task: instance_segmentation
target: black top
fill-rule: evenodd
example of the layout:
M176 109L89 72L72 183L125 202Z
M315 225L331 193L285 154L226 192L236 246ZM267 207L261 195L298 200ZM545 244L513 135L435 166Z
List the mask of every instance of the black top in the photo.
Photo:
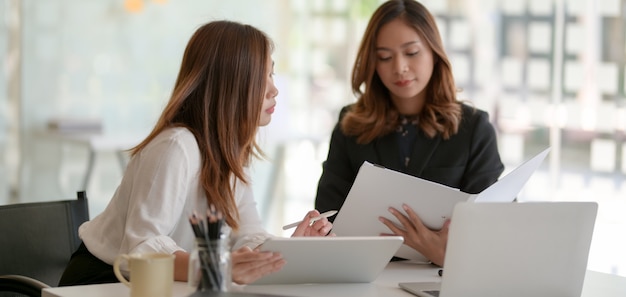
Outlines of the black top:
M361 166L365 161L431 181L459 189L464 192L472 194L479 193L497 181L504 169L498 151L495 130L489 121L488 114L484 111L462 104L462 118L458 133L445 140L439 135L429 139L421 130L415 129L413 140L407 141L402 140L401 132L392 133L378 138L367 144L356 144L356 136L347 136L342 132L338 121L332 133L327 159L323 164L323 171L318 184L315 207L319 211L340 210ZM342 108L339 120L341 119L350 106Z

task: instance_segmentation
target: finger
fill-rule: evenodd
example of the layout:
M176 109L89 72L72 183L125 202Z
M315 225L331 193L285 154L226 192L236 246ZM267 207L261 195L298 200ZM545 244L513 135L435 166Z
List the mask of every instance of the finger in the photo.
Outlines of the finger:
M313 231L315 232L310 235L312 236L323 237L328 235L330 233L331 229L330 227L324 227L324 228L317 230Z
M388 211L394 215L398 220L407 232L416 232L418 231L415 227L411 220L408 218L406 216L396 209L392 207L389 207Z
M424 225L419 217L414 211L412 208L405 204L402 205L402 206L404 210L408 215L411 221L411 225L419 232L422 232L426 229L430 230Z
M254 251L249 247L247 246L243 246L238 249L232 252L235 253L243 253L250 252ZM257 249L254 250L258 250L258 246Z
M267 260L273 258L277 256L280 257L280 253L266 252L257 252L259 253L247 254L243 254L232 260L233 262L237 261L238 263L253 262L263 260Z
M328 224L330 225L326 225L321 229L319 231L319 235L322 236L327 236L331 231L333 226L331 225L333 224Z
M282 255L278 253L271 253L271 257L267 257L266 258L264 254L263 257L259 257L254 259L246 259L246 261L241 261L241 258L237 261L233 261L233 267L236 266L238 267L239 271L243 271L254 270L259 268L270 263L272 263L282 259Z
M316 230L318 230L324 227L325 225L330 224L331 224L328 220L327 218L322 218L320 219L319 219L312 224L311 225L312 228Z
M246 246L244 246L240 248L231 252L231 257L236 258L242 258L252 254L259 253L260 251L260 246L256 248L253 251L250 247Z
M400 235L405 236L403 235L407 232L406 231L402 229L394 223L388 219L384 217L379 217L379 221L380 221L385 225L393 232L394 232L394 235Z
M311 226L310 220L315 217L319 216L321 214L316 210L312 210L307 213L307 214L302 221L296 228L296 229L292 235L292 237L309 235L310 231L310 230L307 229Z
M310 227L315 233L316 236L325 236L329 233L333 226L327 218L322 218L312 224Z
M252 250L248 247L243 247L235 251L231 252L231 261L234 263L239 263L250 262L269 259L275 256L273 252L260 252L258 249Z
M232 275L235 282L239 284L247 284L251 283L264 276L280 270L286 262L283 258L273 258L272 259L263 261L250 262L243 264L233 265Z
M249 248L245 249L241 248L231 253L231 261L233 265L237 265L242 269L248 268L249 269L253 269L257 267L255 266L262 265L266 262L272 262L282 258L282 256L280 253L270 252L259 252L258 250L252 251Z
M305 221L310 222L311 219L317 217L321 215L320 212L314 209L310 211L309 211L305 217Z
M444 224L442 228L439 232L442 234L447 236L448 232L449 232L449 228L451 221L452 220L448 219L444 222Z
M236 284L244 285L252 283L257 280L265 276L280 270L284 266L284 262L273 264L265 265L262 270L260 269L252 273L248 272L242 273L244 272L233 271L232 275L233 279L233 282L238 283Z

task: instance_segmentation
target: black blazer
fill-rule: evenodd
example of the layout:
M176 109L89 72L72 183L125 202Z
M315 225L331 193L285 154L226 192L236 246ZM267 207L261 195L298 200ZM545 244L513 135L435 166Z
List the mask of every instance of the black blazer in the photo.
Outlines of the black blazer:
M409 165L406 169L401 164L396 133L391 133L366 144L356 144L356 136L347 136L341 131L340 124L341 119L350 106L344 107L332 134L327 159L323 164L323 171L318 184L315 207L319 211L340 210L362 164L366 161L428 180L459 189L464 192L472 194L479 193L495 182L504 170L498 151L495 130L489 121L487 112L462 104L462 118L458 133L445 140L440 135L430 139L420 129L414 144Z

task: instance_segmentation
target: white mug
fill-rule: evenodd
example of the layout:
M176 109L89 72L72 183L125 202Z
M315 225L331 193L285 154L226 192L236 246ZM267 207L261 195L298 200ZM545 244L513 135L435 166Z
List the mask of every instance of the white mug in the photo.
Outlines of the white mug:
M113 266L115 274L118 280L130 288L130 297L171 297L174 275L174 260L175 256L173 254L157 253L148 253L146 254L122 254L117 257ZM127 261L130 274L130 281L124 277L120 271L120 265L123 261Z

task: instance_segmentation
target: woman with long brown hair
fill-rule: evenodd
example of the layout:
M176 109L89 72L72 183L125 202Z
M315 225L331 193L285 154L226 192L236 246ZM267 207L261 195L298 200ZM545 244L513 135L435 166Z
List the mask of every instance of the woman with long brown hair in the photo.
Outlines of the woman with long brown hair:
M323 211L341 208L360 167L366 161L428 180L456 188L468 193L479 193L497 180L504 168L498 153L495 130L489 121L487 113L459 102L450 63L447 57L434 17L423 5L413 0L392 0L384 3L374 12L364 33L352 72L352 89L357 98L356 103L344 107L332 135L327 159L324 163L322 176L319 181L315 205L318 210ZM404 236L405 244L415 249L437 265L442 265L445 252L448 223L440 230L428 230L410 207L405 206L402 211L390 207L391 212L402 225L396 225L385 217L378 218L395 234Z
M153 130L143 141L131 150L131 159L119 186L107 207L100 215L80 226L79 233L83 244L72 257L59 285L69 285L116 282L111 265L119 254L154 252L175 254L174 279L183 281L187 279L189 252L193 249L195 237L188 220L193 212L203 213L210 204L225 217L233 241L232 263L232 280L238 283L249 283L282 267L285 262L278 254L260 252L254 249L271 235L263 229L252 193L247 167L255 156L263 156L254 139L258 128L270 122L278 92L273 81L272 42L263 32L251 26L229 21L215 21L201 26L193 35L187 45L172 95ZM310 219L320 214L314 210L309 212L294 232L294 236L325 236L333 226L326 218L309 225Z

